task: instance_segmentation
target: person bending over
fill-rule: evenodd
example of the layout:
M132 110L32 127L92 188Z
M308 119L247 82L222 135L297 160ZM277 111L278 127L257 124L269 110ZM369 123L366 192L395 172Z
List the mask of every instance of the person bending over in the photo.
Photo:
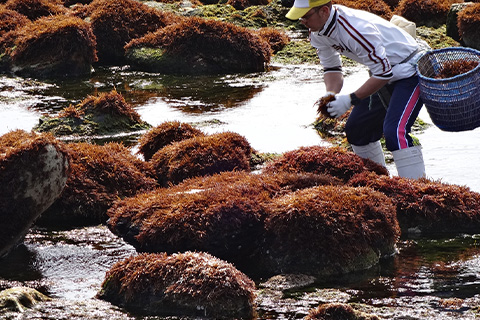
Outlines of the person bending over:
M392 152L398 175L402 177L415 178L425 177L425 169L422 152L420 146L414 146L410 131L423 105L419 92L419 85L415 64L423 53L423 49L414 37L396 25L372 13L335 4L325 0L295 0L293 6L286 15L287 19L298 20L309 29L311 45L315 48L324 70L324 81L327 92L325 96L334 94L336 99L327 105L327 110L332 117L339 118L353 106L345 127L345 134L355 153L361 157L370 159L385 166L385 159L379 139L384 135L387 149ZM341 54L366 66L369 70L370 77L351 94L340 94L343 84L342 63Z

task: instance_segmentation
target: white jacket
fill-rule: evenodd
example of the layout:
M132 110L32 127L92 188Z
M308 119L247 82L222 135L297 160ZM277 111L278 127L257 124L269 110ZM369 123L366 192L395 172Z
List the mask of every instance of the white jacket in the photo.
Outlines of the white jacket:
M408 33L390 22L374 14L362 10L358 10L339 5L333 5L330 16L322 30L310 33L310 44L317 49L317 53L325 72L336 72L341 71L341 59L340 54L352 59L368 67L373 77L393 81L413 76L416 72L414 64L403 61L419 48L417 41Z

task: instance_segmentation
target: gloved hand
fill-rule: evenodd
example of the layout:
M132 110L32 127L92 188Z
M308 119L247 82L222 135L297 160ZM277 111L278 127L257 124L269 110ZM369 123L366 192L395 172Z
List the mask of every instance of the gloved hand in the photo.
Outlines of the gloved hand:
M327 91L324 95L317 100L314 105L315 106L317 107L317 112L319 115L321 114L327 117L331 117L331 116L327 111L327 104L335 99L335 93L330 91Z
M335 100L327 104L327 110L330 115L335 118L338 118L348 111L352 105L350 95L341 95L339 94L335 96Z

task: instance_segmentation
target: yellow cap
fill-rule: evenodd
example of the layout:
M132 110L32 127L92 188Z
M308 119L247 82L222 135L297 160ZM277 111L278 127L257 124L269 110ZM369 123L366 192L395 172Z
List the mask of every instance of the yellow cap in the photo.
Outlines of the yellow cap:
M331 1L332 0L295 0L293 6L290 10L286 15L286 18L293 20L296 20L302 17L312 8L320 6L325 4Z

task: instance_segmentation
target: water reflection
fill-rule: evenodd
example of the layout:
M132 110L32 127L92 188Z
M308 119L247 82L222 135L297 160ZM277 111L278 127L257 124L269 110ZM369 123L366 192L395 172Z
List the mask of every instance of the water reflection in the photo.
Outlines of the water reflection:
M76 104L88 96L116 89L134 106L144 120L154 126L166 121L173 120L197 124L206 133L233 131L245 136L254 148L262 152L284 152L303 146L325 144L310 125L316 117L314 103L324 92L321 69L315 66L281 66L264 73L244 75L197 77L178 77L129 71L128 67L99 69L91 78L48 83L18 78L0 77L0 135L15 129L31 130L43 113L54 114L69 104ZM464 310L480 305L480 258L479 235L429 239L416 238L404 239L399 243L399 253L366 272L346 276L286 294L282 294L259 301L259 310L263 312L264 318L289 319L301 318L318 303L331 301L358 302L383 308L375 311L387 319L474 319L475 315ZM95 305L93 298L100 286L106 271L115 262L135 253L134 249L113 235L103 226L67 231L34 230L27 236L26 244L0 263L0 281L46 281L50 294L60 300L49 307L52 312L70 312L62 309L62 302L73 313L85 314L82 319L109 319L109 314L114 314L117 319L129 318L115 307L101 304L90 318L88 305ZM480 130L457 133L442 132L434 126L417 135L423 145L428 177L469 186L472 190L480 191L480 176L476 166L480 153L478 146ZM366 70L360 69L346 78L344 92L351 92L368 76ZM44 315L36 316L38 310L24 316L40 320ZM423 120L430 121L425 108L420 115ZM130 137L128 145L135 145L135 137ZM397 173L390 164L389 169L392 174ZM71 301L82 301L70 306ZM125 140L120 134L118 139Z

